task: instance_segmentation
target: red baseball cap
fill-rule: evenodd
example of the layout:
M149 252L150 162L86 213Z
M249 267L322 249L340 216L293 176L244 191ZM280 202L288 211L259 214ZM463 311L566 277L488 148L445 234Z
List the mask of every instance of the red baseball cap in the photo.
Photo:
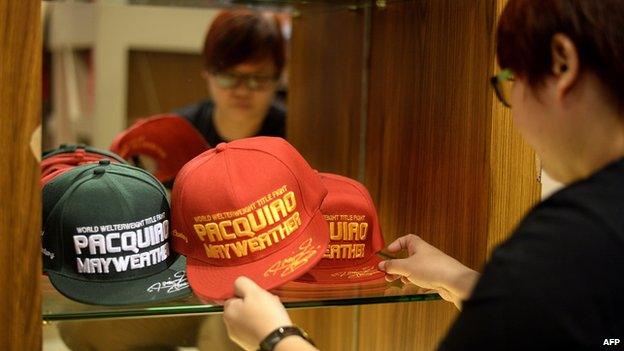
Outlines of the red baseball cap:
M153 158L158 165L154 175L158 180L164 183L173 180L181 168L189 161L209 148L208 144L199 132L194 128L192 124L182 117L174 114L164 114L142 119L136 122L130 127L115 138L109 149L129 161L133 156L144 155Z
M125 163L125 160L119 156L107 150L103 150L81 144L62 144L59 148L47 151L43 154L43 158L40 165L41 171L41 178L40 183L42 187L57 176L77 166L85 164L97 162L103 159L107 159L115 163Z
M384 277L384 273L378 270L378 263L383 261L375 254L385 246L374 204L367 189L360 183L352 179L339 175L327 173L319 173L322 182L328 190L328 194L322 205L321 210L329 226L330 242L323 257L315 267L296 280L300 282L331 284L339 283L344 284L376 280Z
M272 289L292 280L305 273L321 259L329 241L329 228L320 210L321 204L327 193L318 175L292 146L282 138L272 137L254 137L220 144L198 156L183 167L175 181L172 194L172 233L174 250L187 256L187 273L189 282L196 295L202 300L221 301L234 296L233 283L238 276L247 276L265 289Z

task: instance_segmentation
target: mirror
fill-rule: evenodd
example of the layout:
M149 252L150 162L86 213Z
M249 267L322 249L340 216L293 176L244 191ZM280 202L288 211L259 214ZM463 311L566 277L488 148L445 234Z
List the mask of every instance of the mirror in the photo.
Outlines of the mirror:
M287 139L297 146L316 169L357 177L358 167L344 160L361 158L361 152L345 141L348 134L361 135L360 111L366 102L362 93L367 59L365 53L366 11L361 2L320 2L301 4L291 1L111 1L89 2L44 2L43 7L45 33L43 77L43 150L49 150L63 143L81 143L108 150L115 137L141 119L163 114L177 113L215 102L214 92L208 87L211 83L225 89L260 90L264 83L271 87L270 108L284 111L286 117L282 132ZM169 349L179 346L191 349L237 349L228 342L220 317L180 317L59 323L44 329L44 350L66 350L61 338L73 348L118 345L130 348ZM264 67L253 67L248 71L208 71L202 53L207 30L221 11L234 8L274 14L285 42L285 64L279 75ZM155 170L154 159L130 160L148 170ZM69 304L54 311L69 313L79 311L80 307ZM330 148L329 152L305 154L311 149ZM261 127L246 130L248 136L260 134ZM236 132L218 136L223 140L235 139ZM44 291L44 313L51 313L46 304ZM320 36L319 31L334 34Z
M116 135L141 118L166 113L177 112L198 102L210 99L204 74L206 59L202 57L205 35L211 23L223 7L217 8L180 7L126 4L111 1L93 3L53 2L46 5L46 63L44 67L44 84L45 124L44 150L66 142L80 142L100 148L108 148ZM291 31L290 11L284 8L262 7L250 11L275 11L283 37L287 44ZM287 80L288 68L284 67L275 86L276 93L274 103L285 109L288 86ZM221 58L218 53L212 53L212 60Z

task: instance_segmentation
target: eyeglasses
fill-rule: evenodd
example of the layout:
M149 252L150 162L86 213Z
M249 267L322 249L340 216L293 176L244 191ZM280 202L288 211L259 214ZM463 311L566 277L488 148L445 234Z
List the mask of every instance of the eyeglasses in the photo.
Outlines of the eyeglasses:
M266 90L272 87L276 84L277 80L275 76L264 75L242 74L222 72L213 73L216 82L219 87L225 89L231 89L239 86L243 82L248 89L256 91L262 90Z
M510 99L511 95L511 91L513 84L514 80L514 76L512 71L508 69L505 69L495 76L491 77L490 81L498 99L505 106L511 108L511 101Z

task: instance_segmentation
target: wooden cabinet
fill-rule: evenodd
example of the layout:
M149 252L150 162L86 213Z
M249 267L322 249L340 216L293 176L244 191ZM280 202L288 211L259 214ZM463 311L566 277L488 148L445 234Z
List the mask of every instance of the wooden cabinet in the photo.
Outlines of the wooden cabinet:
M496 19L504 0L417 0L413 1L379 1L348 11L319 11L293 19L293 44L291 61L288 136L315 168L360 179L370 190L376 203L387 243L406 233L414 232L476 270L481 268L493 247L506 237L524 212L540 198L535 157L513 129L509 113L495 99L487 80L495 72L494 37ZM1 158L0 277L3 288L0 297L1 345L8 350L34 350L40 347L41 324L39 275L41 270L39 250L40 202L37 162L30 145L32 133L40 123L41 43L38 1L0 1L0 50L0 74ZM293 319L309 330L324 350L432 350L457 314L453 305L438 301L322 309L292 310ZM323 50L311 50L308 42Z

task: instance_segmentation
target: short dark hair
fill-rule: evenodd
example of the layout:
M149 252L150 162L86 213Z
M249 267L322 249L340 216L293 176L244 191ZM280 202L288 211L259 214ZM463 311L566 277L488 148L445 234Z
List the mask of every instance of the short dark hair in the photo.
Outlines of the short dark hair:
M624 105L624 0L509 0L500 18L497 33L497 53L499 66L510 69L517 75L526 78L529 85L534 87L540 84L552 72L551 39L557 33L565 34L572 40L578 51L581 71L593 71L615 98L621 109Z
M238 9L222 12L214 19L205 38L203 51L204 69L215 72L223 71L242 63L251 61L272 60L277 70L277 74L281 73L285 63L285 40L282 34L280 24L276 16L271 14L264 14L245 9Z

